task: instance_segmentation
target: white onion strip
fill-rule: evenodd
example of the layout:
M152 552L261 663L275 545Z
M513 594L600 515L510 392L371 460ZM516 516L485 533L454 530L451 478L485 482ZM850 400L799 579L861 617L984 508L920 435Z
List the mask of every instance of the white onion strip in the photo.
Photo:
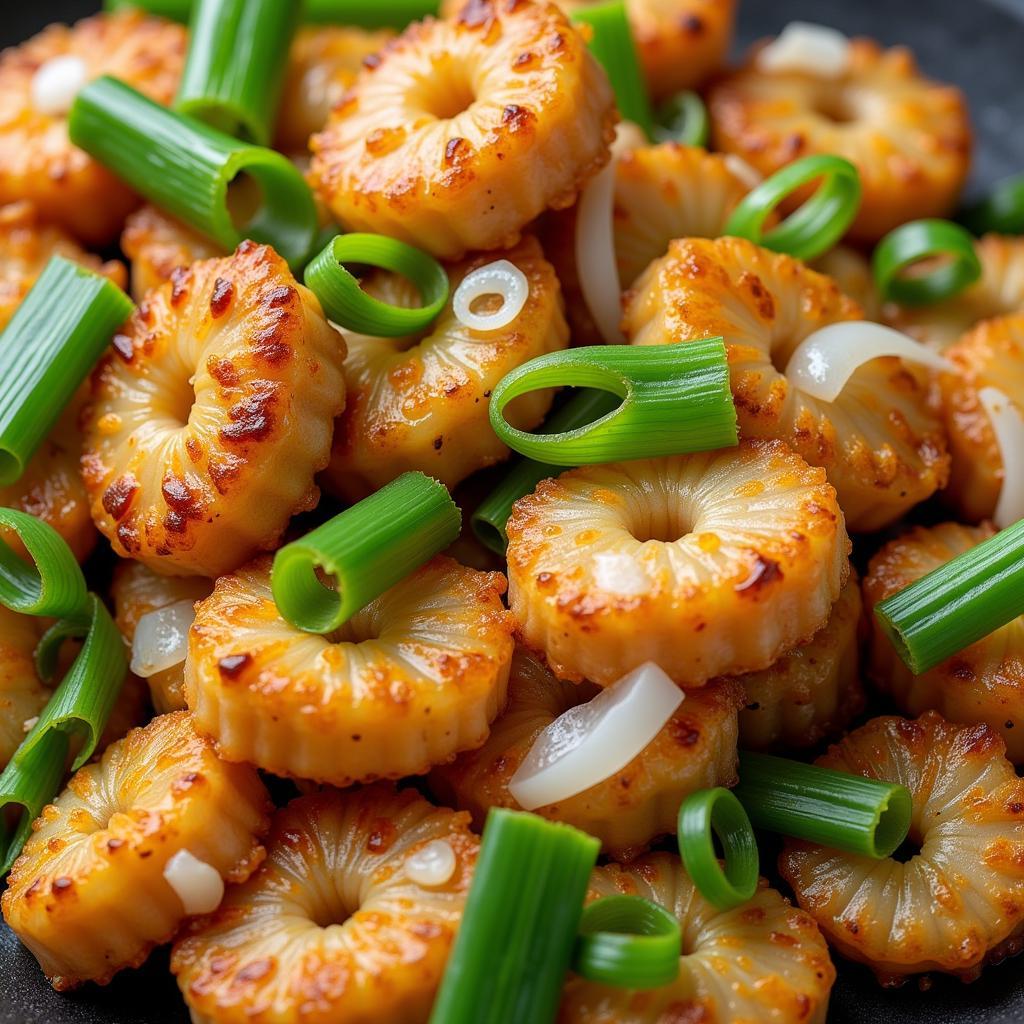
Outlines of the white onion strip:
M58 116L65 114L69 111L78 93L85 86L88 76L88 70L84 61L79 57L72 55L63 55L46 60L34 73L30 86L30 91L33 107L43 115Z
M615 184L615 161L611 160L585 187L578 202L575 241L575 255L580 286L586 305L605 343L610 344L625 344L626 340L619 327L622 315L621 300L621 286L616 262L613 223L613 207Z
M498 330L507 326L520 314L529 296L529 283L522 271L508 260L501 259L473 271L465 277L456 290L453 297L453 313L464 326L477 331L488 332ZM473 303L486 296L499 296L503 302L493 313L477 314L472 308Z
M826 402L834 402L857 369L874 358L894 356L941 371L955 371L951 363L905 334L876 323L865 321L845 321L827 326L809 335L793 352L784 373L791 384L806 394Z
M777 37L757 54L757 67L764 72L789 72L807 73L823 77L839 77L848 70L850 59L850 40L842 32L830 27L795 20L787 25Z
M454 874L457 866L457 859L451 844L445 840L438 839L429 842L411 854L405 861L405 873L410 880L419 885L427 887L434 887L446 884Z
M622 769L652 741L682 702L684 694L657 665L648 661L587 702L569 709L542 731L509 783L509 792L524 809L529 810L569 798L603 781Z
M1003 529L1024 518L1024 413L1004 392L992 387L986 387L979 390L978 397L989 418L1000 450L1003 467L1003 479L999 497L993 516L993 521L998 528Z
M218 871L211 865L197 858L188 849L181 849L170 857L163 870L164 878L179 897L187 915L210 913L218 907L224 895L224 883Z
M195 618L194 603L190 600L182 600L141 616L137 623L132 643L131 671L137 675L146 678L184 661L187 653L188 633Z

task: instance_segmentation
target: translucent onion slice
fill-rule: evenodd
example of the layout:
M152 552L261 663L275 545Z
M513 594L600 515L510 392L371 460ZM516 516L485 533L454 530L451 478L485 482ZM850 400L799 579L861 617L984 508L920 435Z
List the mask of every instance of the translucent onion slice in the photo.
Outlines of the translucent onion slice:
M411 854L405 861L405 873L414 883L426 887L432 887L444 885L450 880L456 869L457 863L454 851L450 843L445 840L437 839L429 842Z
M794 21L787 25L775 40L762 49L757 56L757 63L760 70L768 72L800 72L825 77L840 77L848 70L850 57L850 41L842 32L830 27L799 21Z
M188 633L195 618L194 603L190 600L182 600L142 616L137 623L132 643L131 671L137 675L146 678L184 661L187 653Z
M30 90L32 103L36 110L45 115L58 116L68 113L78 93L87 82L88 73L85 61L71 54L52 58L41 65L36 71L31 81Z
M894 356L942 371L954 371L952 364L905 334L876 323L865 321L846 321L827 326L809 335L792 353L784 374L791 384L806 394L823 401L832 402L839 396L849 379L860 366L878 357Z
M584 189L578 203L575 242L575 255L579 280L584 299L604 342L608 344L625 344L626 340L619 327L622 315L621 300L621 287L615 256L613 221L613 206L615 182L615 164L613 159L594 177Z
M472 330L488 332L504 328L514 320L522 310L529 296L529 284L524 274L513 264L506 260L499 260L472 271L463 280L453 295L453 311L457 319ZM488 296L497 296L502 300L501 305L489 313L475 313L472 308L475 301Z
M1024 412L1003 392L993 387L986 387L979 390L978 397L991 422L1001 454L1003 466L1003 479L999 498L993 516L993 521L998 528L1004 529L1024 518Z
M199 859L186 849L182 849L173 854L166 863L163 873L165 879L181 900L186 914L191 915L210 913L218 907L224 895L224 883L218 871L211 865Z
M542 731L509 783L509 792L524 809L530 810L566 799L590 788L620 771L652 741L684 699L684 694L657 665L648 661L586 703L569 709Z
M728 170L742 183L751 190L757 187L765 178L751 165L742 158L735 154L725 154L724 162Z

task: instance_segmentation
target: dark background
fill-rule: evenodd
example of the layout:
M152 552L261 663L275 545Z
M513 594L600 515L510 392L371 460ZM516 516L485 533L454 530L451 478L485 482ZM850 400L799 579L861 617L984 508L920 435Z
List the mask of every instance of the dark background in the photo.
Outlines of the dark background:
M1024 0L740 0L737 50L759 36L774 34L790 20L799 19L835 26L848 34L870 35L885 43L911 45L925 73L960 86L969 99L978 144L969 191L975 193L998 178L1024 169ZM58 996L48 987L34 960L4 926L0 926L0 1024L187 1024L188 1016L167 967L167 951L157 952L142 970L122 972L111 986ZM1021 959L988 969L981 980L969 986L942 976L925 992L913 981L894 992L883 992L865 969L837 960L841 973L832 995L829 1024L1022 1024L1024 1020L1024 982ZM0 45L15 44L51 21L72 20L98 8L98 1L62 0L33 4L17 0L0 2Z

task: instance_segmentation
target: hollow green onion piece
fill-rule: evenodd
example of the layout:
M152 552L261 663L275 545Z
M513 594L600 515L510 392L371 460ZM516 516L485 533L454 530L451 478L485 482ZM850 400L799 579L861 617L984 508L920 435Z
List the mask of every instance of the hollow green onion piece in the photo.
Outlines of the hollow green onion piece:
M528 458L558 466L575 466L716 449L737 444L736 414L731 393L726 351L721 337L683 343L651 346L601 345L552 352L528 361L507 374L493 390L489 410L492 429L506 445ZM574 386L603 389L623 399L617 409L584 426L554 434L533 434L511 427L503 417L504 409L514 398L538 388Z
M761 182L735 208L722 233L747 239L767 248L804 260L812 259L828 251L839 241L855 218L860 204L861 184L857 168L846 159L832 155L815 155L798 160ZM765 232L764 226L769 216L786 198L818 178L823 179L814 194L780 224Z
M478 540L501 557L505 555L508 542L506 525L514 503L527 494L532 492L540 481L560 474L565 467L540 462L527 458L519 458L511 467L508 472L489 495L480 503L471 517L471 527ZM611 412L620 405L621 400L614 394L600 390L585 389L573 397L547 419L541 429L541 433L561 433L582 427Z
M60 256L53 255L0 336L0 486L15 482L107 345L116 329L135 308L126 294L109 280Z
M739 763L740 782L732 791L742 804L755 827L876 859L890 856L906 838L910 826L912 802L909 790L903 785L867 778L769 755L741 752Z
M679 808L677 834L680 853L688 874L702 896L720 910L730 909L751 899L756 891L759 872L758 849L751 822L740 803L730 790L718 787L691 793ZM718 837L724 854L724 871L717 858L712 833Z
M675 142L688 146L703 147L707 145L710 123L706 107L699 95L691 91L682 91L664 102L655 112L655 122L653 130L653 139L657 142Z
M31 824L58 792L64 773L68 750L69 737L58 729L47 733L28 756L12 758L0 775L0 879L7 874L21 850L31 831ZM15 808L20 806L22 811L15 824L9 822Z
M87 622L90 612L89 599L85 579L79 566L66 543L53 527L23 511L0 507L0 526L14 532L27 550L32 564L20 558L4 540L0 538L0 603L14 611L24 614Z
M982 270L972 237L966 229L949 221L933 219L908 222L893 230L880 241L872 256L872 268L876 286L882 298L908 305L927 305L953 296L978 279ZM944 256L940 263L926 273L905 273L908 269L920 261Z
M504 809L490 810L462 920L430 1019L430 1024L549 1024L554 1020L578 930L589 879L599 851L599 841L573 828L528 814Z
M1024 173L1003 180L997 183L983 200L967 209L960 218L965 226L976 235L992 232L1009 235L1024 234Z
M274 599L283 617L301 630L324 633L339 627L356 612L450 544L459 536L462 515L443 484L419 472L408 472L308 534L278 550L273 561L271 582ZM333 578L336 589L327 586L318 579L317 571Z
M59 620L46 630L38 642L33 655L36 673L43 682L49 685L53 685L59 666L59 659L65 641L83 638L88 631L88 623L76 618Z
M162 107L116 79L104 75L81 89L69 114L70 139L156 205L230 250L247 237L270 245L295 268L303 264L317 235L317 215L312 195L300 171L282 155L271 150L238 141L202 123Z
M391 0L387 3L374 4L361 0L306 0L302 12L302 21L308 23L352 25L367 28L403 28L409 23L440 12L438 0ZM134 7L181 22L188 22L193 0L104 0L104 9L111 10ZM284 6L294 0L279 0Z
M637 124L649 139L653 136L654 120L642 70L624 3L620 0L611 0L582 7L572 12L572 20L590 27L588 46L593 56L603 67L611 83L619 111L623 118Z
M197 0L192 9L187 56L174 105L179 112L198 119L227 134L264 146L269 144L291 42L302 4L275 0Z
M448 299L449 283L446 271L432 256L412 246L387 236L365 233L334 235L304 270L304 283L317 295L328 319L345 329L377 337L400 337L427 329L444 307ZM373 297L362 290L357 279L345 268L345 263L366 264L398 273L410 280L419 291L423 306L412 308L392 306Z
M192 6L192 0L103 0L103 9L107 11L116 11L128 9L136 9L167 18L179 22L188 22Z
M878 604L875 608L875 615L907 667L916 675L920 675L1024 613L1024 520L1020 520L969 550L959 555Z
M581 918L572 969L585 979L624 988L645 989L669 984L678 976L681 951L681 930L677 918L665 908L641 897L629 895L611 895L597 900L586 907Z
M91 619L87 630L74 631L85 633L84 642L70 668L16 753L16 757L26 757L48 732L56 729L84 737L73 766L77 770L93 753L120 692L128 667L126 648L120 632L102 602L95 595L89 594Z

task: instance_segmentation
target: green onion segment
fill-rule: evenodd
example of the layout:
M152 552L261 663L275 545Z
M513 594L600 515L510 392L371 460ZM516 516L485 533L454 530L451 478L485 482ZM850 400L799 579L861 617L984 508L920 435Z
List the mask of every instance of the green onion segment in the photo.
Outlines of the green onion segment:
M878 604L873 612L904 662L915 675L920 675L1024 613L1024 520L1020 520L917 580Z
M998 182L984 199L966 210L961 218L966 227L978 236L990 232L1011 235L1024 234L1024 173Z
M81 89L70 111L69 128L71 140L156 205L231 251L246 237L271 245L295 268L304 264L317 235L317 214L312 194L300 171L287 158L271 150L238 141L202 123L162 107L116 79L104 75Z
M650 103L625 4L620 0L607 0L577 8L571 15L573 21L589 26L588 46L595 59L604 67L612 86L619 112L624 119L636 123L650 139L654 131L654 122Z
M408 472L308 534L276 551L271 574L272 594L283 617L299 629L323 633L337 628L363 607L449 545L460 535L461 513L443 484L419 472ZM322 583L317 572L332 577L336 589Z
M894 229L880 241L872 256L872 268L876 286L882 298L908 305L926 305L950 298L978 279L982 270L972 237L966 229L949 221L937 219L911 221ZM941 262L927 272L907 273L908 269L920 261L942 257Z
M688 90L677 93L656 109L653 136L655 143L676 142L683 145L699 147L706 147L708 141L710 126L709 117L705 104L698 94Z
M489 408L491 427L504 443L527 458L557 466L575 466L716 449L737 444L736 414L731 392L726 350L721 337L683 343L651 346L603 345L556 351L528 361L507 374L493 390ZM533 434L516 429L504 419L504 409L514 398L535 389L566 386L595 388L610 392L622 400L617 409L586 425L552 434Z
M302 5L301 18L307 23L354 25L365 28L404 28L409 22L439 13L439 3L435 0L390 0L386 3L368 3L364 0L306 0ZM181 22L188 22L194 0L104 0L104 9L112 10L134 7ZM299 5L298 0L279 0L282 6Z
M547 1024L554 1020L578 930L590 876L600 848L599 841L573 828L526 813L496 808L489 813L462 920L430 1018L430 1024Z
M291 43L302 4L278 0L196 0L192 8L187 56L174 105L179 112L198 119L225 133L262 146L269 144Z
M126 294L109 280L56 254L47 264L0 337L0 487L15 482L113 336L116 329L135 308Z
M739 799L755 827L875 859L889 857L906 838L911 821L912 799L909 790L903 785L873 779L764 754L741 752L739 763L740 782L732 792Z
M443 309L448 299L449 283L446 271L432 256L403 242L386 236L366 233L349 233L332 237L304 271L304 282L317 296L328 319L344 329L377 337L401 337L427 329ZM345 267L345 263L371 265L401 274L413 283L419 291L423 305L415 308L396 307L376 299L362 290L356 277Z
M540 462L527 458L519 458L510 468L504 477L478 506L471 517L471 527L478 540L501 557L505 555L508 542L506 527L513 505L522 497L532 492L541 480L558 475L565 467ZM622 402L617 396L604 390L582 389L545 420L541 433L561 433L582 427L612 412Z
M750 820L734 793L722 786L689 794L679 809L677 833L680 855L688 874L701 895L719 910L726 910L746 902L752 898L757 888L759 872L759 856L756 840ZM716 855L712 832L719 838L724 855L724 871Z
M583 910L572 967L577 974L589 980L623 988L646 989L669 984L678 976L681 951L681 929L676 917L660 905L634 895L611 895L592 902Z
M807 261L821 255L837 243L855 219L861 199L861 184L857 168L846 159L832 155L815 155L798 160L761 182L735 208L722 233L745 238L769 249ZM771 213L788 197L819 177L822 181L814 194L781 223L766 232L763 227Z

